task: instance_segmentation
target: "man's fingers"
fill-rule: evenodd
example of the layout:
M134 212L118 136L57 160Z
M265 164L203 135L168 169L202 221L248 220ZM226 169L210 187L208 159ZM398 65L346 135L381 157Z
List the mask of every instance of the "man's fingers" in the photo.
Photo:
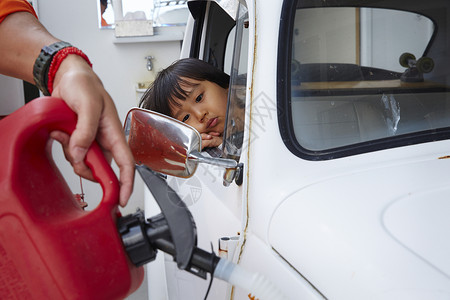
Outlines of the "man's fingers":
M134 159L126 141L123 132L122 125L118 118L114 118L110 116L118 115L112 101L106 100L103 117L100 123L99 131L97 137L99 144L105 149L109 151L119 168L120 174L120 205L125 206L133 190L135 168L134 170Z
M122 165L120 168L120 193L119 204L123 207L126 205L133 191L134 176L135 172L134 165Z
M60 143L63 149L65 157L68 161L70 158L70 156L68 156L68 149L70 136L66 133L61 131L54 131L50 133L50 137Z
M62 147L64 155L66 159L72 166L76 174L86 179L94 181L94 179L91 170L85 165L84 161L78 162L74 162L74 160L71 154L68 149L69 149L70 136L66 133L61 131L54 131L50 133L50 137L60 143Z
M74 170L76 174L88 180L96 182L90 169L84 162L78 162L80 163L76 163L72 164Z
M78 117L77 125L71 136L69 146L69 150L75 163L78 163L83 161L89 148L91 144L94 140L96 136L100 117L102 113L103 108L98 105L94 103L90 105L80 106L76 112Z

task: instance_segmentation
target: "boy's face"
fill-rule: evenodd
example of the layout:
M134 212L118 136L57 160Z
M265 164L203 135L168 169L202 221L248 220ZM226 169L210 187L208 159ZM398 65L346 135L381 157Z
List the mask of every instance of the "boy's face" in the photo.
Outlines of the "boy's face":
M222 136L225 125L225 121L227 101L227 96L228 90L221 87L213 82L207 81L200 81L189 79L186 80L197 85L195 86L180 86L187 92L187 96L185 100L175 99L180 106L171 105L171 116L183 122L184 122L198 130L201 133L214 134L216 133Z

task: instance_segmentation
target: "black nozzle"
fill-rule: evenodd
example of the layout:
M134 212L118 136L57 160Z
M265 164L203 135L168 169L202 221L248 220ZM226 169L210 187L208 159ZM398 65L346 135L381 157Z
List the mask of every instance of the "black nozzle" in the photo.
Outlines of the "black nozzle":
M125 249L130 259L136 266L140 266L152 261L156 258L157 249L173 256L175 261L177 256L175 247L171 237L170 231L167 222L162 214L152 217L146 221L143 212L139 210L135 213L118 219L118 228L122 238ZM183 269L199 277L206 279L206 273L213 273L220 259L214 252L209 253L195 246L192 250L192 254L187 265Z
M138 172L156 200L161 210L161 214L145 220L144 212L140 210L133 214L118 219L118 228L122 238L124 246L132 262L137 266L153 261L156 257L156 253L157 249L172 255L179 269L185 270L205 279L207 272L213 274L219 259L213 252L209 253L196 247L197 239L195 222L187 207L174 190L169 187L166 181L151 170L144 166L135 166Z
M135 266L140 266L152 261L156 258L156 251L151 244L149 239L145 233L145 218L142 211L137 211L136 213L119 218L117 224L119 233L120 233L125 249L130 259Z

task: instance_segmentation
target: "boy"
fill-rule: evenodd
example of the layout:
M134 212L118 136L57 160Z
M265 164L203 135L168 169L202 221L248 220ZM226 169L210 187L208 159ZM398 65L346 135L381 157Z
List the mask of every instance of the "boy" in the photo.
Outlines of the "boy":
M227 98L229 81L229 75L217 69L213 66L206 62L198 59L190 58L186 58L177 61L165 69L158 73L157 77L140 101L140 107L162 113L184 122L198 130L202 137L202 147L217 147L222 143L226 117Z

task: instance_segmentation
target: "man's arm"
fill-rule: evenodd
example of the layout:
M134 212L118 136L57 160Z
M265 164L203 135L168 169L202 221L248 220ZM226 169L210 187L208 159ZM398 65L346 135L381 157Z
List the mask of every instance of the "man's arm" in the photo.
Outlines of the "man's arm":
M55 75L52 96L62 98L78 116L76 128L71 137L61 132L53 132L51 136L61 142L65 151L66 157L72 165L76 173L84 177L92 179L92 175L88 167L83 163L87 150L95 138L107 156L112 156L120 169L120 203L123 207L127 202L131 194L134 180L134 161L125 139L115 106L111 98L104 88L102 83L85 60L77 55L72 54L63 60ZM33 66L43 46L59 41L48 32L32 14L25 12L16 12L7 16L0 25L0 73L6 75L22 79L33 83Z
M22 79L34 84L32 71L34 63L40 52L43 46L59 41L50 34L32 14L25 12L17 12L6 17L0 25L0 52L2 56L0 60L0 72L5 75Z

